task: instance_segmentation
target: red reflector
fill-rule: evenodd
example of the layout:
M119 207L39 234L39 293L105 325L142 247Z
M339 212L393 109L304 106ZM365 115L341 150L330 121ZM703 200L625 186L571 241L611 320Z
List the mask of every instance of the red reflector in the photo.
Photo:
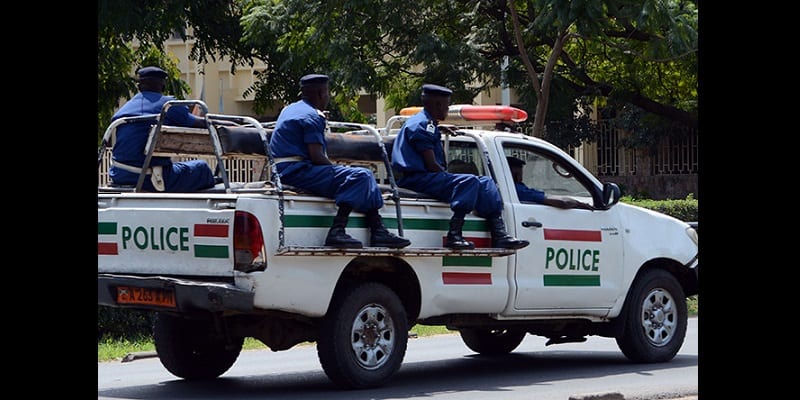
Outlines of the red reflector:
M246 272L258 269L263 270L266 264L266 260L264 252L264 240L260 223L254 215L243 211L236 211L234 219L234 255L235 269Z

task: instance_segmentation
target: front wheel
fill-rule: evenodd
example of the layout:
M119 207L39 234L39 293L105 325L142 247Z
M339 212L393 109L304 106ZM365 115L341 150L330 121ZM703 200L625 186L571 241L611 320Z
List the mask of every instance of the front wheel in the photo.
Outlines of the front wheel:
M477 353L484 355L501 355L509 353L516 349L522 343L527 331L515 329L479 329L467 328L459 331L462 340L469 348Z
M625 328L621 336L616 338L617 344L627 358L635 362L649 363L670 361L677 353L684 342L688 321L688 312L684 293L682 288L674 276L663 270L651 270L636 280L630 292L621 316L625 319Z
M318 356L322 367L329 379L341 387L357 389L377 387L386 383L400 367L406 351L408 338L408 325L406 313L402 303L394 291L380 283L362 283L341 291L333 300L328 312L321 322L320 333L317 343Z
M189 380L214 379L228 370L239 356L244 341L243 337L226 339L225 337L217 333L212 319L188 319L161 313L156 313L154 321L154 342L157 354L163 366L175 376Z

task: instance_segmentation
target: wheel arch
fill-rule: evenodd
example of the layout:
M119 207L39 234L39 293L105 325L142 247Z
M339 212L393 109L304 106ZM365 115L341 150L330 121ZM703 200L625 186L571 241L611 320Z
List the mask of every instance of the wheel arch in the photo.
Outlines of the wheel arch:
M376 257L356 257L345 267L336 284L333 296L337 296L341 291L345 290L353 284L359 282L376 282L384 284L393 290L401 300L408 316L409 326L413 325L419 315L421 307L421 290L418 276L407 262L399 258L386 256Z
M641 276L646 271L650 269L662 269L668 272L676 278L680 284L686 297L694 295L698 293L698 282L697 275L694 270L672 259L661 258L648 261L638 272L634 280Z
M697 282L693 271L674 260L665 258L658 258L647 262L639 269L628 287L622 309L619 314L620 316L625 315L626 310L630 305L632 291L637 281L644 275L653 270L663 270L675 277L682 288L685 298L697 293ZM611 326L611 336L617 336L622 334L624 330L626 322L624 318L616 317Z

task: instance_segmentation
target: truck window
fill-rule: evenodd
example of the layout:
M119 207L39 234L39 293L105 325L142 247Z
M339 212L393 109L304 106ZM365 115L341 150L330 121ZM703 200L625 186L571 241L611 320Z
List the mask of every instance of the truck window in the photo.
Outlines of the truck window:
M522 180L525 185L529 187L544 191L546 194L555 195L579 197L591 197L590 192L558 160L545 154L538 153L526 148L507 147L504 150L505 155L517 158L525 162Z
M448 171L452 173L468 173L480 176L484 175L484 171L482 158L475 143L473 142L451 141L449 144L449 148L447 156L448 164Z

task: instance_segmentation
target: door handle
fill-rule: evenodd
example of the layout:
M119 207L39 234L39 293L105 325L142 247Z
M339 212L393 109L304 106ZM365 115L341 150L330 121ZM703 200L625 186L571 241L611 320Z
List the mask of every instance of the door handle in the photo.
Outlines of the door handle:
M524 227L542 227L542 223L537 221L522 221L521 224Z

